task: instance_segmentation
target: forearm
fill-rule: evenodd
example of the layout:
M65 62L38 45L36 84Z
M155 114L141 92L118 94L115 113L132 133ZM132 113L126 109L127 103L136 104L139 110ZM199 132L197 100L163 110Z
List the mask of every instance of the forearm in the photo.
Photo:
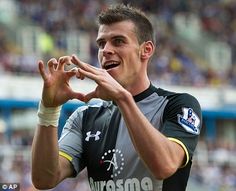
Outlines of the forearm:
M35 133L32 146L32 180L36 187L41 187L41 189L54 187L57 183L59 178L59 162L58 141L57 128L53 127L54 126L45 127L38 125L38 127Z
M180 146L173 142L169 140L156 129L152 125L148 120L142 113L135 103L131 94L124 92L123 98L116 101L118 105L126 123L132 141L136 150L144 162L157 178L162 179L167 177L174 173L177 169L182 163L184 156L184 151Z
M32 179L35 187L42 189L48 189L55 186L64 179L73 175L73 168L70 162L66 159L60 156L58 150L58 133L57 129L61 108L61 106L69 100L74 98L78 99L83 100L85 94L78 93L73 91L70 86L69 83L70 78L76 75L76 72L72 70L66 71L64 69L64 65L70 62L71 57L67 56L65 57L61 57L58 61L54 58L50 59L47 63L47 68L42 60L38 62L38 66L40 74L44 82L43 86L41 103L39 103L38 114L38 126L34 138L32 148Z

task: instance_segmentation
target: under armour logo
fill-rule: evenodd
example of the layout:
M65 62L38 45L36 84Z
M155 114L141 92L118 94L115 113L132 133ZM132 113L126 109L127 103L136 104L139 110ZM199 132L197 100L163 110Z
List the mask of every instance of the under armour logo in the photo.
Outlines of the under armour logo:
M102 133L99 131L97 131L96 134L91 134L91 131L90 131L86 133L87 137L86 135L85 141L90 141L88 140L92 137L94 137L95 141L99 140L100 139L99 135Z

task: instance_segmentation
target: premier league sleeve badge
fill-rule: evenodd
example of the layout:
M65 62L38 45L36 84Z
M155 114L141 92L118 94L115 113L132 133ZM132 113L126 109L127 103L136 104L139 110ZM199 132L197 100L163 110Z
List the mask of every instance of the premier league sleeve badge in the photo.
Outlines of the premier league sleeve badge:
M196 113L194 112L192 108L184 108L186 107L182 108L183 114L184 115L179 114L177 115L178 119L178 123L188 132L194 134L199 135L200 131L199 127L200 125L200 119Z

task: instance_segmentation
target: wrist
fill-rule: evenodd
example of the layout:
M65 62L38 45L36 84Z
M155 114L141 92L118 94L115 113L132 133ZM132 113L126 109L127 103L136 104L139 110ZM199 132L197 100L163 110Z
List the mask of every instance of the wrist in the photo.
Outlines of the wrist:
M59 122L60 113L61 109L62 106L52 107L45 107L42 102L41 100L39 103L37 115L38 115L38 124L42 126L47 126L45 127L52 126L57 127Z
M126 104L127 101L131 99L133 99L133 97L131 93L129 91L125 90L119 93L119 98L115 100L115 101L117 105L121 105Z

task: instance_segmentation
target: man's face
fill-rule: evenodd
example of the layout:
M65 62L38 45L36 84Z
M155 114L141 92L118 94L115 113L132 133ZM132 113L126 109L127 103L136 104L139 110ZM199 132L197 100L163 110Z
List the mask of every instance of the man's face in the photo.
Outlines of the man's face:
M135 28L133 23L129 21L121 21L123 22L118 22L111 25L101 25L98 32L97 39L98 49L99 47L98 54L98 59L100 63L102 68L107 70L110 75L115 79L123 86L126 88L131 87L135 83L139 83L138 80L141 79L144 72L142 71L147 70L141 62L140 51L142 46L139 45L137 37L135 32Z

